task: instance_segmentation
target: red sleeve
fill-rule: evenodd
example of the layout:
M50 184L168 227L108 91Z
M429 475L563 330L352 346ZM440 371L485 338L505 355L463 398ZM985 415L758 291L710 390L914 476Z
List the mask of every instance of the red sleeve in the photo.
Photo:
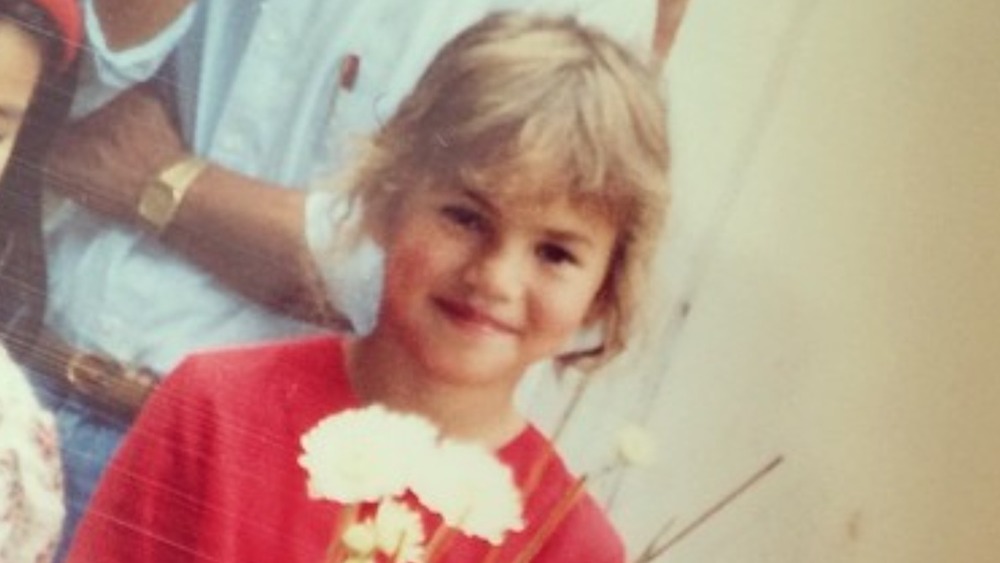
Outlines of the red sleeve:
M603 511L590 496L586 495L567 513L566 517L543 548L533 560L533 563L624 563L626 555L623 542L608 520Z
M76 535L68 559L69 563L157 563L197 561L202 558L198 552L200 521L202 514L203 484L200 479L206 460L211 454L212 432L210 399L189 388L189 378L196 362L186 361L166 379L149 401L108 466Z

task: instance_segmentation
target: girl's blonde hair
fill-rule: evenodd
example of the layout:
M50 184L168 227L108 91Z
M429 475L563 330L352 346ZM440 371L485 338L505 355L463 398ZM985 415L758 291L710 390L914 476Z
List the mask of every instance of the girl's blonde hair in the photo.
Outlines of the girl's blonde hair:
M625 49L600 32L571 19L498 12L462 32L443 47L393 117L376 132L351 181L353 195L364 207L367 221L386 221L398 203L395 194L424 186L450 183L474 190L510 189L514 198L527 186L533 196L570 194L596 205L614 221L619 235L607 276L598 297L603 326L603 344L598 348L560 357L561 362L591 368L621 352L632 324L654 246L663 223L669 198L667 184L668 156L665 109L652 73Z

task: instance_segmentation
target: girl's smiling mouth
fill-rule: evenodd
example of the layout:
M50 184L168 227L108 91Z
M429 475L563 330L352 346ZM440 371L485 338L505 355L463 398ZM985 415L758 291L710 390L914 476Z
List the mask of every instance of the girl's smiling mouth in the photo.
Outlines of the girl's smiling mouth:
M460 327L483 333L495 333L511 335L516 335L519 331L514 325L495 316L462 300L453 300L445 298L436 298L433 303L444 313L446 317Z

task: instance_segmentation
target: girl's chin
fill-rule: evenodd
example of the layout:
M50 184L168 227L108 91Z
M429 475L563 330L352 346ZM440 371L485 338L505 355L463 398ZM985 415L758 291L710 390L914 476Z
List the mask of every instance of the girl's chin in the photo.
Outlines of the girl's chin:
M437 380L460 384L478 385L507 380L517 377L525 370L507 358L470 348L466 348L459 351L454 351L441 357L425 356L424 364L429 374Z

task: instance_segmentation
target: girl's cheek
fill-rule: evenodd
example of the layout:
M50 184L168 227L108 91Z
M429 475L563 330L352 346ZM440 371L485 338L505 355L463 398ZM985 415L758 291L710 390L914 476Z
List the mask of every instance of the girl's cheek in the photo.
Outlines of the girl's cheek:
M542 290L536 292L536 297L533 301L535 318L542 321L551 330L569 334L574 333L585 324L596 298L596 291L592 291L583 283L559 283L549 285Z
M397 279L403 279L421 270L421 265L427 262L426 253L427 252L412 244L397 246L390 258L389 269L392 276Z
M446 267L448 257L446 247L436 243L432 240L416 237L397 245L390 259L390 274L401 284L412 285L419 280L427 279L441 273L442 269Z

